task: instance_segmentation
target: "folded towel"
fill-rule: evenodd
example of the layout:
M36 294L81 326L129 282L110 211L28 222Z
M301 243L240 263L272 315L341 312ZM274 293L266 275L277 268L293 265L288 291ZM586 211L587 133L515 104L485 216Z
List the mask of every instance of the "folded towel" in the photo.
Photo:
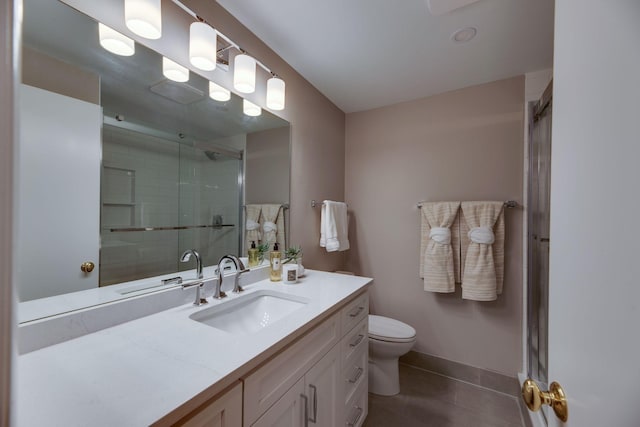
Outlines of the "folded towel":
M421 236L420 277L424 278L424 287L425 291L448 293L454 292L459 270L458 246L459 247L458 213L460 202L434 202L421 204L422 217Z
M245 256L250 246L252 241L255 241L258 245L262 237L259 231L259 221L261 214L261 205L247 204L245 210L246 208L246 214L245 227L246 231L245 238Z
M348 226L347 207L346 203L325 200L322 205L321 222L321 231L320 246L326 248L327 252L342 251L348 250L350 246L348 238Z
M497 299L497 295L502 294L504 271L504 245L505 231L503 202L463 202L461 206L463 219L461 221L461 248L464 265L462 275L462 298L480 301L491 301Z
M285 248L285 239L284 216L283 210L281 204L261 204L262 214L262 228L264 233L263 242L269 243L271 245L276 242L277 242L283 251Z

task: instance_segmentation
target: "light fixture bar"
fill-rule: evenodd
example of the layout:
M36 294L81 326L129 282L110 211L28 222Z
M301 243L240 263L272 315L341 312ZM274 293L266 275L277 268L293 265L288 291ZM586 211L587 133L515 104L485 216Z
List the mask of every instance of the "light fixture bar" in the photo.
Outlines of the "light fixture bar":
M228 37L216 29L209 23L204 19L198 15L188 7L179 0L172 0L174 4L178 6L188 14L198 21L206 24L211 26L216 31L217 35L239 51L244 54L250 54L243 49L236 43ZM261 62L251 55L254 59L257 65L273 76L277 76L274 72Z

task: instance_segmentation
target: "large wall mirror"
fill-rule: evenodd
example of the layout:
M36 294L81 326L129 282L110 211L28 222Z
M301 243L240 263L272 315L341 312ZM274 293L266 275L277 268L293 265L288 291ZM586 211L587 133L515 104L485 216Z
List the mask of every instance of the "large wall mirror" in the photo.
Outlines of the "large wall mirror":
M284 225L281 238L286 241L288 219L290 143L289 123L265 110L257 118L243 114L242 99L234 95L224 103L209 98L209 80L191 71L187 82L177 83L162 75L162 56L137 42L133 56L116 56L99 46L97 22L59 1L24 0L23 67L19 112L21 137L18 151L17 184L17 285L21 306L55 306L51 298L107 288L119 284L194 268L193 263L179 263L180 254L187 249L197 249L205 266L214 265L223 254L245 254L245 206L256 204L278 206L279 223ZM90 298L91 304L128 296L117 291ZM82 308L82 298L72 297L78 301L76 308ZM19 320L32 320L28 314Z

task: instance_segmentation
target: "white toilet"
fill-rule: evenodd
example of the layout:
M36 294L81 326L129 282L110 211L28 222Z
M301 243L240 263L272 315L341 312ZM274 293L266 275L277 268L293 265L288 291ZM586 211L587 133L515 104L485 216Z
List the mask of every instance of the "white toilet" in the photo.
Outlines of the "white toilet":
M369 315L369 392L379 395L389 396L398 394L400 390L399 384L398 363L399 357L407 353L413 346L416 340L416 332L414 328L398 320L376 315Z

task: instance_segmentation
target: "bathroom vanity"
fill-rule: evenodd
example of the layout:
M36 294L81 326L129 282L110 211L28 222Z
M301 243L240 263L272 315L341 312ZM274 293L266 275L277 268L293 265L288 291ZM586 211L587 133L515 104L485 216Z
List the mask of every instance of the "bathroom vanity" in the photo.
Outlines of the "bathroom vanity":
M294 286L262 280L245 286L245 292L199 307L181 300L175 307L23 354L18 359L17 392L17 425L111 426L180 425L270 426L275 425L360 426L367 415L367 354L368 286L372 279L309 270L307 276ZM86 312L65 323L76 326L89 316ZM151 303L152 295L141 296ZM178 291L191 295L194 290Z

